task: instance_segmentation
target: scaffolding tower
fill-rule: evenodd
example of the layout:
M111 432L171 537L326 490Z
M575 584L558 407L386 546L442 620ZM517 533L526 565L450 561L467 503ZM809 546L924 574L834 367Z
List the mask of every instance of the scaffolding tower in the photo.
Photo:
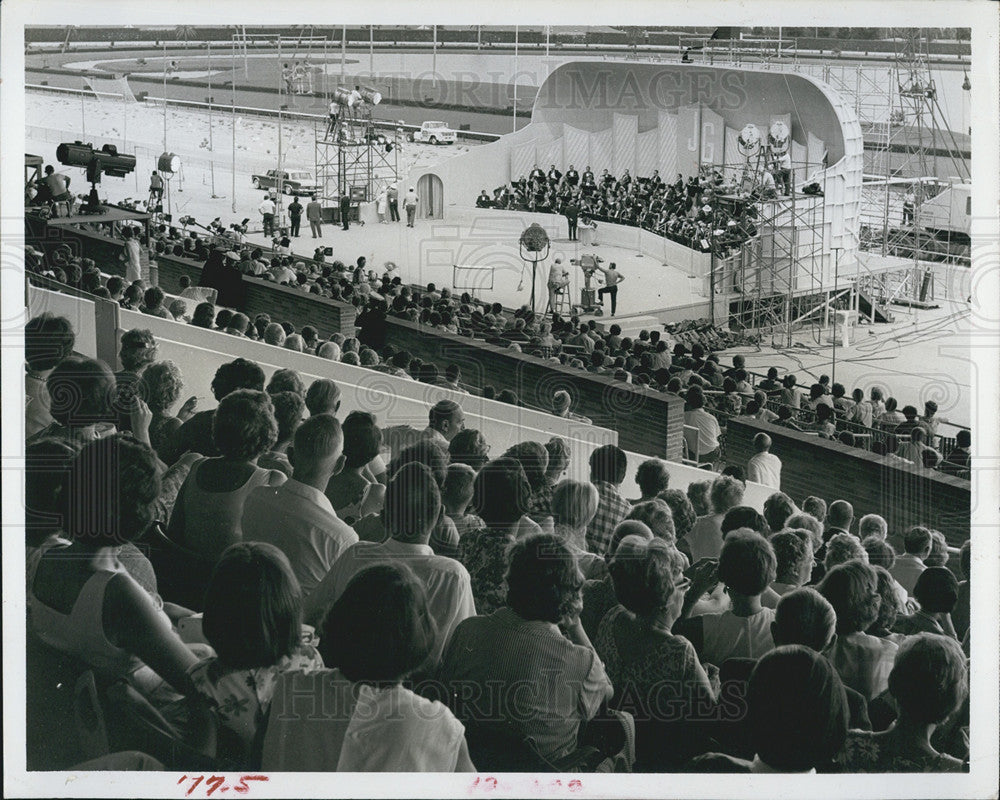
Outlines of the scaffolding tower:
M349 196L352 203L370 202L376 199L383 190L398 182L401 128L373 120L371 103L362 102L351 109L342 104L340 115L314 123L316 184L320 187L320 202L327 207L334 207L341 196Z
M731 319L740 327L755 334L762 340L769 335L774 347L791 347L793 331L809 318L825 310L838 301L840 293L831 272L831 253L828 244L825 195L826 191L824 164L805 161L791 161L791 193L767 198L761 188L762 160L755 156L747 159L747 164L729 164L716 167L724 175L743 174L735 195L721 197L722 202L742 206L744 216L751 219L752 234L735 253L724 259L713 259L713 292L721 292L727 299ZM802 185L810 185L810 195L802 192ZM834 296L829 295L832 280Z

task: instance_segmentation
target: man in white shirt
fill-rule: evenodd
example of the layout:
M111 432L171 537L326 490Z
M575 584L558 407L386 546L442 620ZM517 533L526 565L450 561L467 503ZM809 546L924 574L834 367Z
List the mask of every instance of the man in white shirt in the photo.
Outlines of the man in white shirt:
M343 439L340 423L330 414L319 414L309 418L297 428L289 458L293 465L293 477L279 487L260 486L250 494L245 503L242 524L244 540L268 542L284 551L306 597L321 582L342 552L359 540L352 528L338 518L324 492L330 478L343 468Z
M749 459L747 467L747 479L780 491L780 479L782 464L779 458L769 452L772 442L771 438L766 433L760 432L755 435L754 440L755 455Z
M385 563L404 564L411 569L427 591L429 610L437 626L437 636L432 654L432 661L439 661L445 645L455 627L463 620L476 614L469 575L465 567L454 559L434 554L428 543L441 511L440 493L436 481L428 468L422 464L410 463L403 466L388 483L382 515L390 538L380 543L358 542L347 549L334 565L330 572L305 601L303 618L310 624L318 624L358 572L376 564Z
M698 461L703 462L712 462L719 457L719 438L721 434L721 429L715 417L704 409L704 394L701 388L697 386L691 386L686 395L687 409L684 415L684 425L698 428Z
M269 195L265 195L258 209L262 216L263 230L264 236L273 236L275 232L274 224L275 220L276 207L274 202Z
M415 215L419 198L414 188L410 186L404 197L403 202L407 217L407 227L414 227Z
M927 568L923 561L930 555L932 544L932 537L930 532L927 528L916 526L905 533L903 542L905 552L899 555L889 572L911 597L919 575Z

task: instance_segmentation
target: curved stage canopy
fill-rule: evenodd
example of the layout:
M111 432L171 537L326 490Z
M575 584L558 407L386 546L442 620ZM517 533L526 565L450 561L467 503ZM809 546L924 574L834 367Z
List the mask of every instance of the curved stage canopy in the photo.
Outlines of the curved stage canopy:
M657 169L663 178L697 175L702 166L718 169L735 184L759 166L758 156L748 156L738 140L745 125L754 124L765 141L773 123L784 123L795 186L816 182L822 188L822 196L767 204L762 213L772 215L773 237L796 243L780 257L795 265L795 291L822 291L833 284L833 251L838 248L840 264L855 262L860 224L863 148L861 129L854 112L841 95L820 80L800 74L717 66L620 62L573 62L556 68L539 90L528 126L438 165L412 172L404 181L421 193L421 216L448 221L448 207L489 216L496 211L473 209L476 195L527 175L536 164L546 171L553 164L563 172L572 164L581 173L588 165L598 176L605 168L618 177L627 169L634 175L647 176Z

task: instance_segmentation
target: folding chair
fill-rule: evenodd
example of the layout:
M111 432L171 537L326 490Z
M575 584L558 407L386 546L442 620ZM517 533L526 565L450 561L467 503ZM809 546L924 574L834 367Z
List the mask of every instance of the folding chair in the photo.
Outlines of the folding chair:
M714 467L714 463L710 461L702 461L700 457L699 448L699 430L696 426L683 425L684 452L681 459L682 463L700 468L705 467Z

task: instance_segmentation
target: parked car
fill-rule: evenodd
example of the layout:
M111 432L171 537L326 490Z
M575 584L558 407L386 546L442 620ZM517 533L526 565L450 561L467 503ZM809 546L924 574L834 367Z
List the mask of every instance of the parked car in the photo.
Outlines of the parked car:
M457 138L457 132L448 127L446 123L439 121L426 121L422 123L421 128L412 134L411 141L433 144L452 144L456 142Z
M291 170L282 172L272 169L261 175L256 174L252 176L252 183L255 189L277 189L281 177L281 191L287 195L308 195L319 191L319 186L310 172Z

